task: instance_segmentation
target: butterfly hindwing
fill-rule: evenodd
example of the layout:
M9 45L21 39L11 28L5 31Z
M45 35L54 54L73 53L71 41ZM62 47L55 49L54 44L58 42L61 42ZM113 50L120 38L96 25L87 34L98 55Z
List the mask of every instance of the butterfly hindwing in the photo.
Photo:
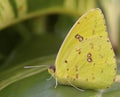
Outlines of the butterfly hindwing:
M116 66L114 53L106 31L105 23L104 18L102 14L100 9L95 9L93 10L92 10L87 13L80 18L73 27L68 34L61 47L57 57L55 65L56 65L56 71L55 75L57 79L58 82L62 84L68 84L68 85L72 84L76 86L76 87L92 89L106 88L110 86L113 82L115 77L116 71Z

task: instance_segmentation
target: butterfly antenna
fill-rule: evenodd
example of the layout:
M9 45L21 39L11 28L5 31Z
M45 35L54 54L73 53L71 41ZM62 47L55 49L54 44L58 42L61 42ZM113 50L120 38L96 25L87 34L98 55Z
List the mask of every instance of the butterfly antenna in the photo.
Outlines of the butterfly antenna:
M53 76L51 75L47 80L46 78L47 81L51 80Z
M24 66L24 68L38 68L43 67L47 67L47 65L41 65L39 66Z
M68 81L71 86L78 90L84 92L82 91L86 91L84 90L79 88L74 85L69 81Z

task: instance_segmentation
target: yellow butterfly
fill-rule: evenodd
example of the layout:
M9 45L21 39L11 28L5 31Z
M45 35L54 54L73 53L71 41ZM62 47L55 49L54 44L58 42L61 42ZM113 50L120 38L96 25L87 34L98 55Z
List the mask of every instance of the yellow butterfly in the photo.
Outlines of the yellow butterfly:
M55 66L51 66L48 68L48 72L55 78L58 83L66 85L73 85L73 86L85 89L100 89L107 88L111 86L115 79L116 73L116 62L115 57L111 43L108 37L108 33L106 32L106 28L105 24L104 17L100 9L96 8L98 9L93 9L89 11L79 19L78 20L72 28L65 39L60 49L56 59Z

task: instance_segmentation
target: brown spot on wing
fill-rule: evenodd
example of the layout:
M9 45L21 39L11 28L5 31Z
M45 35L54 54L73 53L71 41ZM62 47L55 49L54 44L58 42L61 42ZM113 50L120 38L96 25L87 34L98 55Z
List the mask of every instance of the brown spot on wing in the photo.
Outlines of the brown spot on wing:
M67 74L66 78L68 79L69 77Z
M95 78L93 75L92 79L94 80Z
M63 62L68 63L68 61L66 60Z
M92 62L92 58L87 58L88 63L89 62Z
M75 51L79 53L77 54L81 54L81 52L80 48Z
M88 83L88 78L86 80Z
M78 70L78 66L76 66L75 69L76 73Z
M95 32L95 29L93 29L92 33L94 36Z
M91 49L95 48L94 47L93 43L90 43Z
M101 73L103 73L103 69L102 68Z
M77 24L80 24L80 21L78 21Z
M78 76L78 72L76 75L76 79L80 78Z
M90 53L88 53L87 56L89 58L91 58L92 54Z
M69 68L65 69L68 71L69 71Z
M95 63L92 64L95 65Z
M80 42L83 41L83 37L81 35L77 34L75 36L76 40L77 38Z
M107 42L110 42L109 38L108 40L107 38Z

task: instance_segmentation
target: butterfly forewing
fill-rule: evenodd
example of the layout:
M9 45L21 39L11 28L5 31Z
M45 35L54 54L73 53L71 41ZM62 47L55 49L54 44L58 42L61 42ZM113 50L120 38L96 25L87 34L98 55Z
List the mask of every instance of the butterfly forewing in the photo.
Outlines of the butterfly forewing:
M62 84L68 84L68 85L72 84L76 86L76 87L92 89L106 88L110 86L113 82L115 77L116 71L116 67L115 56L110 42L108 38L108 35L106 31L105 22L103 16L100 9L95 9L88 12L79 19L75 24L68 34L62 45L58 54L57 57L55 65L56 65L56 75L55 73L58 82Z

